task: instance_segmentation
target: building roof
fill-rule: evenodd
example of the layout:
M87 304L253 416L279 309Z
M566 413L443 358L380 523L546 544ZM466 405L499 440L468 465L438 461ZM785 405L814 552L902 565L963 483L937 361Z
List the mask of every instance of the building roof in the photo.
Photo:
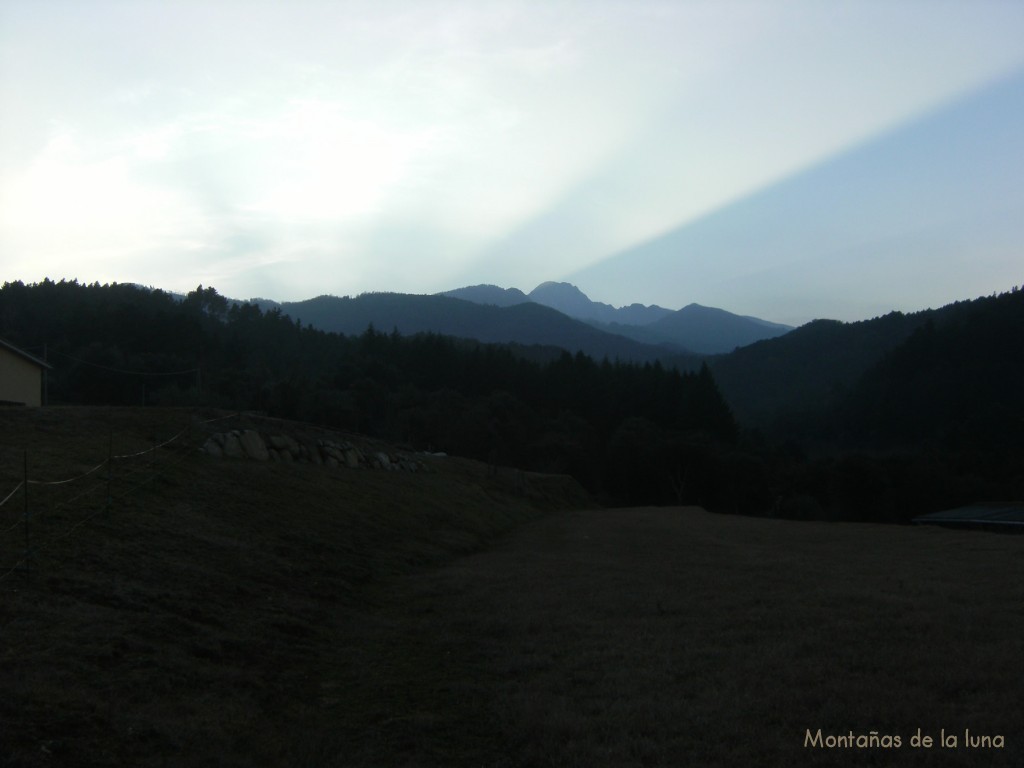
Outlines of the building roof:
M1007 529L1016 528L1024 532L1024 503L990 503L978 503L962 507L919 516L913 519L913 523L926 524L949 525Z
M46 362L0 338L0 348L5 349L42 368L49 369L53 368Z

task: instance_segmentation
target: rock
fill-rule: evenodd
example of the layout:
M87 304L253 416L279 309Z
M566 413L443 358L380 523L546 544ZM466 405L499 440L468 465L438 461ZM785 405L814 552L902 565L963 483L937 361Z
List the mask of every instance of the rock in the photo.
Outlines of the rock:
M238 438L246 455L253 459L260 461L265 461L269 459L269 454L266 446L261 436L254 430L244 430Z
M225 437L222 449L224 456L231 458L246 458L246 453L241 444L239 437L233 433L227 433Z
M256 430L235 430L228 432L212 434L203 444L199 450L213 456L225 456L233 458L248 458L261 461L312 463L332 467L344 466L350 468L364 467L389 471L430 472L430 466L406 453L379 450L365 453L350 442L321 439L314 442L301 442L287 435L270 435L265 438ZM445 454L417 454L436 456Z
M344 456L341 450L336 444L331 441L321 441L320 448L322 454L325 460L328 458L333 458L336 462L340 463L344 461Z
M280 451L287 451L294 453L299 450L299 445L294 439L286 435L274 435L269 437L269 442L272 447Z

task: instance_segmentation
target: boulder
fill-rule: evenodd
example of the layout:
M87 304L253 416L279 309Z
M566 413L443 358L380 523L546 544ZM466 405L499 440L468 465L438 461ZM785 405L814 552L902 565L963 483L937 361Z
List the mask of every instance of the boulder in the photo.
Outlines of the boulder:
M201 449L204 452L212 456L219 457L223 456L223 450L220 443L211 436L203 445Z
M320 452L316 447L308 447L304 446L306 449L306 453L308 460L317 465L321 465L323 462Z
M246 458L246 452L243 448L238 435L234 433L225 434L222 448L224 456L231 458Z
M254 430L244 430L238 438L246 455L253 459L260 461L267 461L270 457L265 443L259 433Z
M271 446L279 451L287 451L293 454L299 450L299 445L294 439L286 435L271 435L268 440Z

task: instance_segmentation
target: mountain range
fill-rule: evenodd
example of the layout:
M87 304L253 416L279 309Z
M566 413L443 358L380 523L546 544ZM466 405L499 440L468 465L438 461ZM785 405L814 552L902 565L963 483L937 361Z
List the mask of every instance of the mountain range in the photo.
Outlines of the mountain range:
M548 281L541 284L527 294L516 288L503 289L493 285L476 285L444 292L443 295L465 299L475 303L508 306L528 302L538 303L555 309L571 317L591 323L616 324L631 326L646 325L670 315L673 311L656 305L648 306L637 303L624 307L616 308L609 304L593 301L575 286L568 283Z
M362 333L370 325L385 333L396 329L403 334L432 332L490 342L557 347L572 352L581 351L597 359L607 358L643 362L659 359L691 368L699 356L727 353L736 348L790 332L791 327L692 303L677 312L658 306L635 304L618 308L592 300L572 284L546 281L527 294L518 289L486 285L469 286L431 295L391 293L368 293L353 297L324 296L297 302L278 302L264 298L249 300L264 310L274 309L319 329L352 335Z
M972 376L989 379L990 401L1002 407L1020 399L1004 390L1020 380L1019 366L1014 369L1004 354L1020 331L1015 324L1022 305L1019 291L964 301L914 313L893 312L860 322L819 320L794 328L693 303L675 312L662 307L635 305L619 308L595 302L569 283L543 283L529 293L486 285L463 288L425 299L476 302L476 310L462 306L463 319L475 323L474 338L499 341L502 334L514 332L523 343L545 343L592 355L644 362L656 359L669 366L692 370L705 355L720 389L741 423L761 427L776 435L806 433L809 424L822 425L822 414L833 413L830 429L843 429L848 435L889 434L898 424L911 423L923 435L928 418L922 402L944 413L943 424L957 421L947 413L985 413L971 418L996 424L1001 418L963 400L980 387L963 383ZM929 379L915 378L916 392L907 388L903 370L915 370L923 359L934 369ZM971 370L941 362L952 348L959 359L977 359ZM503 318L500 334L484 317ZM525 318L533 323L533 336L523 334ZM395 304L409 306L409 297L394 296ZM985 426L986 434L997 435L998 428Z
M875 432L886 432L941 396L944 409L962 393L973 391L960 380L966 375L994 390L988 404L998 408L1016 398L992 387L1021 387L1018 356L1007 353L1023 340L1024 291L1014 290L912 313L894 312L857 322L817 319L795 329L694 304L677 311L633 305L658 318L644 325L628 325L629 312L593 302L569 283L545 283L530 293L488 285L471 286L436 295L366 294L355 299L328 297L283 304L262 299L251 300L265 310L274 308L324 329L359 334L372 322L382 332L397 326L404 334L428 330L488 342L538 345L529 356L550 359L564 350L581 351L598 360L603 357L636 362L660 361L665 366L693 371L706 360L721 391L740 423L777 436L802 434L824 414L845 411L849 422L840 428L850 435L862 433L870 424ZM691 339L704 331L722 348L725 339L736 342L729 352L710 355L680 352L678 346L664 342L676 325ZM933 369L928 378L915 379L919 391L910 394L897 374L915 369L923 358ZM741 335L766 331L765 337L744 343ZM979 357L969 369L953 360ZM959 403L962 414L977 410L980 406ZM592 318L590 324L568 316L568 311ZM540 304L534 297L560 306L564 311ZM603 324L594 317L619 318ZM882 412L888 413L884 425L877 424ZM918 424L928 419L917 414Z
M489 343L500 343L549 347L586 354L599 360L605 357L627 361L648 362L684 353L677 349L666 349L602 330L543 305L533 302L525 302L504 307L477 303L449 296L390 293L368 293L353 297L323 296L299 302L287 302L271 306L294 319L322 330L357 336L371 327L380 332L389 333L397 330L402 336L428 332ZM691 362L683 367L693 367Z
M212 288L197 289L183 298L130 285L46 281L30 286L17 281L0 285L0 337L53 363L46 389L51 403L201 405L303 420L541 472L567 473L625 503L714 502L723 509L836 519L908 520L910 515L985 499L1019 498L1024 488L1020 434L1024 411L1024 293L1020 289L911 314L894 313L855 323L821 320L724 354L695 360L663 354L649 364L623 355L658 349L606 333L535 302L488 307L452 297L370 294L352 299L326 298L303 303L304 318L322 309L332 318L347 317L344 335L320 331L275 307L266 312L251 304L232 304ZM371 334L365 326L386 315L404 323L440 313L461 336L495 335L532 324L542 333L563 328L565 350L592 343L621 344L618 364L542 346L483 344L438 334L394 335L384 325Z
M265 309L224 299L211 288L194 291L183 298L129 285L94 286L48 281L30 287L16 281L0 287L0 335L25 349L46 349L66 357L52 389L86 402L138 397L137 372L151 371L160 378L204 366L204 378L229 402L246 396L251 409L272 402L298 402L341 418L349 412L371 418L372 404L356 384L361 380L403 381L398 369L379 368L379 360L359 374L327 348L332 344L356 356L378 348L418 350L424 380L457 390L486 357L496 366L486 386L475 380L474 396L512 386L518 359L525 367L554 364L552 371L600 372L618 387L615 397L644 397L621 377L676 376L707 369L739 424L774 439L817 444L864 445L873 450L927 440L943 444L995 446L1018 442L1024 418L1024 357L1016 352L1024 343L1024 291L1014 290L908 314L896 311L856 323L816 320L790 332L716 355L689 355L603 331L532 300L504 307L437 295L368 294L352 298L323 297L289 305L267 302ZM231 375L206 370L220 353L186 340L204 328L233 352L216 364L234 371ZM478 357L463 359L464 370L437 350L458 358L462 350L479 350ZM473 339L507 345L484 350ZM666 315L651 327L687 313L682 310ZM256 355L236 371L243 352ZM314 328L342 332L335 340ZM603 357L625 365L599 365ZM107 373L85 376L90 366ZM142 397L157 390L144 386ZM563 350L586 353L567 357ZM394 328L403 336L388 338Z
M491 285L478 285L447 291L444 295L478 303L509 307L528 302L544 305L605 331L648 344L699 354L721 354L757 341L782 335L790 331L792 327L697 304L691 304L677 311L654 305L647 306L637 303L618 308L592 300L574 285L563 282L544 282L527 294L515 288L505 289Z

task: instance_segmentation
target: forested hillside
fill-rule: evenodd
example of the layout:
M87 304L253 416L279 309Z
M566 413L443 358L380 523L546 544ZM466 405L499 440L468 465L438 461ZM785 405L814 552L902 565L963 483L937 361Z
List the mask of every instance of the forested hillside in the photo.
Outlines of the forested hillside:
M694 371L681 371L668 363L616 363L545 348L486 344L429 333L406 335L369 328L347 335L322 331L274 310L229 302L211 288L199 288L180 300L165 293L129 286L46 281L39 284L6 283L0 291L0 336L53 364L47 387L50 403L200 405L250 410L361 432L422 450L441 451L530 470L570 473L595 495L617 504L699 503L713 510L813 519L907 521L916 515L980 501L1024 499L1024 355L1024 294L1019 290L912 315L896 313L861 323L814 322L782 337L752 345Z
M841 433L864 445L902 445L923 443L951 447L992 448L1010 450L1020 447L1024 428L1024 292L1018 290L971 302L961 302L928 316L904 342L893 349L867 371L844 403L839 417Z
M984 501L1020 502L1024 495L1024 291L1014 290L913 314L894 313L858 324L818 320L777 339L758 343L714 361L712 368L741 425L764 438L763 445L772 453L777 512L785 516L840 519L907 520L918 514Z
M855 323L845 323L833 320L817 320L802 326L781 337L757 342L711 361L716 378L735 406L738 417L745 423L779 435L792 432L796 425L809 417L820 418L841 403L864 373L885 354L896 347L927 321L928 313L910 315L894 312L879 318Z
M776 339L764 340L708 361L740 424L760 429L777 438L813 438L848 447L852 445L894 446L947 434L965 436L965 428L984 443L1002 433L1020 411L1024 380L1020 350L1024 344L1024 293L1017 290L908 314L897 312L855 323L818 319Z
M369 326L356 336L320 331L273 310L265 313L252 304L231 304L212 288L198 288L180 301L166 293L129 286L45 281L39 284L6 283L0 291L0 336L52 363L47 395L51 403L102 404L200 404L250 410L357 431L410 445L541 471L571 473L591 490L623 501L646 502L684 497L710 498L717 490L695 478L683 485L687 463L703 462L715 446L735 440L738 429L707 368L689 374L655 364L599 363L581 353L563 355L549 362L530 361L510 348L427 334L382 333Z

